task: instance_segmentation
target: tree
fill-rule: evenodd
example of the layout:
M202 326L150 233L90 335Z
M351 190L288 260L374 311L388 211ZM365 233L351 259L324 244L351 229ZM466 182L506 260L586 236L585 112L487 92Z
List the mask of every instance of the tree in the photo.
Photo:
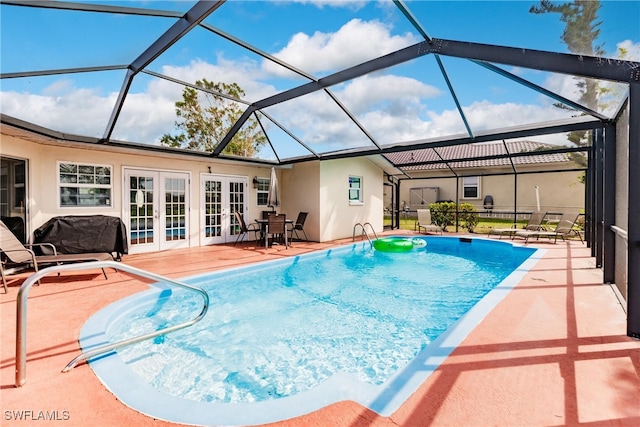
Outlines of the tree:
M181 132L177 134L164 134L161 138L161 143L166 146L203 151L212 151L222 140L234 124L243 113L239 103L228 98L241 99L245 94L241 87L235 83L211 82L204 78L195 82L197 87L205 90L200 90L190 87L185 87L182 100L175 103L177 117L176 126ZM236 134L222 152L247 157L254 157L259 150L266 142L266 137L263 133L257 118L252 116Z
M531 6L530 13L540 14L547 13L559 13L561 21L566 23L561 39L572 53L594 56L604 56L603 45L595 44L600 32L598 28L602 22L598 20L598 11L601 5L599 0L575 0L571 2L555 4L548 0L541 0L539 6ZM598 110L598 96L604 89L600 88L596 80L586 78L576 77L578 89L580 93L579 102L592 110ZM573 144L579 147L589 146L591 131L584 130L569 132L567 139ZM570 157L574 162L583 167L587 164L585 155L581 153L571 153ZM560 108L568 109L570 107L560 104L554 104Z

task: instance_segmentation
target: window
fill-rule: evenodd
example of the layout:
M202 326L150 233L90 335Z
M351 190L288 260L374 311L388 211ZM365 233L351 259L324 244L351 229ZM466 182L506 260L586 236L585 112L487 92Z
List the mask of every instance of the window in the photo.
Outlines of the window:
M363 203L362 192L362 177L350 176L349 179L349 204L354 205Z
M254 181L257 180L255 187L257 191L257 206L266 206L267 204L269 186L270 182L270 178L255 178Z
M478 199L480 194L479 183L479 177L463 177L463 199Z
M112 166L70 163L61 161L58 165L59 191L59 199L61 207L80 207L111 206L112 176Z

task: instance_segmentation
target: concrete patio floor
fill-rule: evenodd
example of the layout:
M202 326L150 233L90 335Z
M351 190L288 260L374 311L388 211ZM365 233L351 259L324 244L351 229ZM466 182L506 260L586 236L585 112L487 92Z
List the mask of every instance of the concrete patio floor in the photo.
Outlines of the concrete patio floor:
M391 417L383 417L353 402L339 402L307 415L277 423L272 426L528 426L640 426L640 342L626 336L626 315L611 286L602 284L602 271L596 268L589 248L577 241L528 244L546 249L545 255L422 385ZM19 286L30 273L9 276L9 294L0 294L1 338L0 390L1 426L168 426L173 424L153 419L125 406L103 386L88 365L81 365L66 374L60 370L79 353L78 336L83 323L97 311L116 300L148 288L144 282L121 272L108 271L106 281L100 271L89 270L44 278L41 286L34 286L29 294L26 386L15 388L15 354L16 298ZM124 256L123 261L130 265L174 278L286 256L292 256L351 242L347 240L325 243L296 242L289 250L277 245L267 250L248 244L233 246L220 245L148 254Z

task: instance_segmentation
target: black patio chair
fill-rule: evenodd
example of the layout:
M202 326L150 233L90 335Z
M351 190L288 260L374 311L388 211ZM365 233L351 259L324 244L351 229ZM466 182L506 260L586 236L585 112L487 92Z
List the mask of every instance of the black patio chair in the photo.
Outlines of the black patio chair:
M233 211L240 228L238 236L233 246L237 245L238 241L244 236L249 234L250 232L254 232L254 240L257 240L258 233L261 233L261 229L260 225L256 223L252 223L248 225L245 223L243 215L237 211Z
M269 238L273 238L275 243L276 240L284 241L285 249L288 249L289 243L287 234L286 219L286 214L271 214L268 216L268 220L265 238L265 246L268 250L269 246Z
M293 240L293 235L295 232L295 235L298 240L301 240L298 234L298 230L302 232L306 242L308 239L304 230L304 224L308 215L308 212L299 212L296 220L292 225L290 232L290 240Z

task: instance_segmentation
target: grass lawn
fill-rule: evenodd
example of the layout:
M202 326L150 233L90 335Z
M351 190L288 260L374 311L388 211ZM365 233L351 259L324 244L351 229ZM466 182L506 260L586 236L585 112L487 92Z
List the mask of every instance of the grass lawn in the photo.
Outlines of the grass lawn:
M497 228L511 228L514 220L495 218L481 218L473 233L479 234L488 233L490 229ZM400 224L400 229L414 230L416 218L407 218L401 217ZM517 221L518 227L523 227L528 222L525 220ZM391 222L390 217L385 217L385 226L390 226ZM455 225L446 227L449 232L455 230ZM466 231L461 226L460 231Z
M504 218L481 218L474 231L475 234L488 234L490 229L501 228L511 228L513 225L513 220ZM414 230L416 218L406 217L402 216L400 222L400 229ZM522 228L527 224L527 220L520 220L516 222L518 228ZM384 222L385 226L391 226L391 218L385 216ZM447 226L447 231L451 232L455 231L455 225ZM459 232L467 232L461 225L459 228Z

